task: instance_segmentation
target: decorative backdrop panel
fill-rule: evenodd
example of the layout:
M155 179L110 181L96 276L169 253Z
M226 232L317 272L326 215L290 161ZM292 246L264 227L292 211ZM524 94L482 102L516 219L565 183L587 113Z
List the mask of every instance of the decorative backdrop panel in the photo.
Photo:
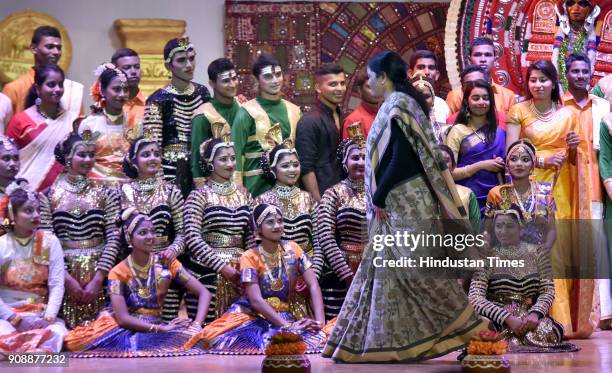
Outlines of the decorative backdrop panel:
M444 67L444 30L448 5L443 3L388 3L380 2L358 3L314 3L308 2L285 3L226 1L225 34L226 56L236 63L241 79L241 93L252 98L257 90L251 72L251 65L260 52L272 53L280 60L285 72L285 97L306 109L315 101L313 72L321 63L336 62L343 66L349 79L348 91L353 93L354 78L358 72L365 71L368 58L380 51L390 49L404 56L406 60L415 49L431 49L440 59L440 66ZM443 67L439 85L440 95L444 95L450 87ZM348 94L344 104L345 108L356 106Z
M559 17L554 7L562 0L452 0L449 8L445 47L448 73L453 86L460 85L458 72L466 65L470 43L473 38L480 36L486 36L492 39L496 47L496 52L499 57L494 70L493 75L495 81L519 93L524 85L523 77L529 64L533 61L540 59L551 60L559 26ZM594 73L592 84L606 74L612 72L612 0L593 0L601 9L598 16L594 21L594 31L596 35ZM583 41L582 45L586 48L587 44Z

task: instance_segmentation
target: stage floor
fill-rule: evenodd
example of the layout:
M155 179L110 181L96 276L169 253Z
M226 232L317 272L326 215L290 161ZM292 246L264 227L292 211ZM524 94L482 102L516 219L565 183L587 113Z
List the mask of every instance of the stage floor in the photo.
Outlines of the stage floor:
M259 372L262 356L225 356L203 355L194 357L168 358L103 359L69 359L68 367L32 368L25 368L14 369L5 362L0 362L0 370L16 372L71 372L106 373L116 369L116 373L159 372L215 372L244 373ZM596 373L603 372L612 372L612 331L596 332L591 339L572 341L581 347L580 351L573 353L539 354L522 354L506 355L512 364L512 372L541 372L545 371L557 373L574 372ZM353 373L377 371L381 373L410 372L432 372L441 373L460 372L460 366L456 360L456 352L443 357L417 364L378 364L374 365L338 364L315 355L308 355L312 365L312 373Z

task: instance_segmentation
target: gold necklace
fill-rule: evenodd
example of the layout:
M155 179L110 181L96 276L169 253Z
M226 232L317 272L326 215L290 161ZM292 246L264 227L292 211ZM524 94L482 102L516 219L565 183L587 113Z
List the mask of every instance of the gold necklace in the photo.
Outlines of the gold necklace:
M349 178L351 177L347 177L344 181L350 189L351 189L356 193L362 193L366 190L365 189L364 181L362 180L356 181Z
M29 245L32 240L34 236L34 235L27 237L24 238L18 237L15 234L15 239L20 246L25 247Z
M77 175L76 177L66 174L64 178L65 181L64 188L65 189L71 192L78 194L82 193L87 186L88 186L89 182L88 178L82 175Z
M134 187L137 191L147 193L157 189L160 183L159 179L155 177L151 178L145 179L137 179L133 185L134 185Z
M270 281L270 286L271 290L276 291L280 291L284 289L284 284L282 280L282 271L284 267L284 263L280 245L277 248L276 252L271 254L268 253L264 250L262 245L259 246L259 251L262 256L264 263L265 268L265 272L267 276ZM278 265L274 268L278 268L278 276L275 278L272 273L272 271L268 263L269 258L272 260L276 259L275 256L276 256L278 260Z
M211 179L209 179L211 188L216 194L223 195L229 195L235 192L236 190L236 185L231 180L227 182L221 183L215 181Z
M118 124L117 121L124 116L123 110L120 114L118 114L116 115L108 113L105 108L104 111L104 115L114 124ZM123 120L122 123L120 124L123 124Z
M143 266L138 265L133 259L133 258L130 254L129 260L132 266L137 273L142 274L148 272L150 268L151 264L151 257L150 257L148 262Z
M152 256L150 256L149 261L145 266L140 266L135 263L131 255L128 258L128 265L131 271L134 275L134 278L138 284L138 289L137 291L139 296L144 299L147 299L151 297L151 290L152 284L150 284L151 272L150 270L152 262ZM145 281L143 282L139 279L144 279ZM146 274L146 277L143 276Z
M531 100L529 106L529 107L532 112L538 119L539 120L543 122L550 122L553 118L557 108L556 109L556 105L553 101L551 108L548 111L544 112L540 112L535 105L533 100Z
M475 130L472 126L468 124L468 128L472 130L473 133L481 142L486 143L486 138L481 135L478 133L482 127L479 127L479 128Z

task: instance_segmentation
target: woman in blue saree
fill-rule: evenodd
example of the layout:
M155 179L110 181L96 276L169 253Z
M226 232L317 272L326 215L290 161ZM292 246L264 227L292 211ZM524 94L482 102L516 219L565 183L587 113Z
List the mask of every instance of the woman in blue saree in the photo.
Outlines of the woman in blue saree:
M494 95L490 84L483 80L477 80L465 84L462 105L460 112L455 123L451 128L446 139L446 145L452 149L456 157L457 167L452 171L453 179L459 184L468 187L475 193L482 213L484 209L488 192L493 187L504 183L505 131L498 127L495 111Z

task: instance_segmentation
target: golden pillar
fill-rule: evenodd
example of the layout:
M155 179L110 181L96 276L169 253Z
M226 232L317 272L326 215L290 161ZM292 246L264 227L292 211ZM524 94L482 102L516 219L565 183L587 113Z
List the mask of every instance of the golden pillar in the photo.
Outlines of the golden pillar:
M130 48L134 50L139 54L141 62L141 76L140 89L146 97L164 85L168 82L169 73L164 65L163 54L163 49L167 41L183 35L185 31L186 22L181 20L159 19L117 19L114 23L114 28L122 44L122 47Z

